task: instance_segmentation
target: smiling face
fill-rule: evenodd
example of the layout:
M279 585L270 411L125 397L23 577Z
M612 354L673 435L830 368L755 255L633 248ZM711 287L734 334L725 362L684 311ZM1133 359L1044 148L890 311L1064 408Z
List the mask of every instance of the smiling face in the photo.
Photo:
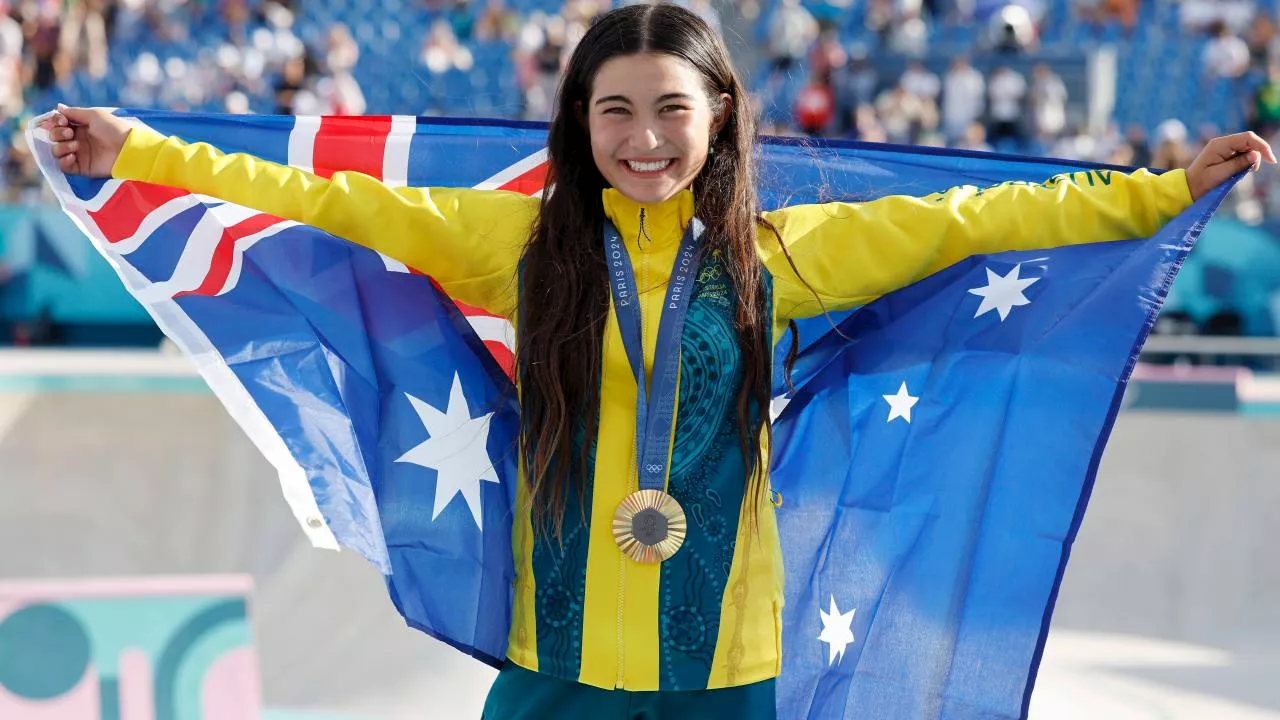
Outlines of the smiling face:
M688 62L670 55L657 53L643 53L615 57L602 64L595 76L590 99L585 109L593 159L608 184L636 202L647 204L663 202L691 184L705 163L711 136L720 125L713 114L702 77ZM727 102L730 96L724 95L716 102Z

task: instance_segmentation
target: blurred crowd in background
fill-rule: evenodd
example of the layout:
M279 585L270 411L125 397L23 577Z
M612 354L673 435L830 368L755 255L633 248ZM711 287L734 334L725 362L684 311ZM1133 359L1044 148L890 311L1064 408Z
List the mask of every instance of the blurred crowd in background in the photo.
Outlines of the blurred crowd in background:
M1280 146L1280 0L678 0L721 31L752 94L762 132L1005 152L1167 169L1189 165L1205 139L1251 128ZM52 201L28 152L23 132L28 120L58 103L235 113L322 114L405 114L548 119L563 64L594 18L616 4L606 0L0 0L0 203L35 205ZM1237 186L1219 215L1266 231L1268 253L1280 254L1280 175L1270 165ZM1253 294L1275 303L1273 326L1280 327L1280 294L1263 287Z
M763 131L1042 155L1162 168L1185 167L1206 137L1248 127L1270 136L1280 127L1280 45L1274 4L1250 0L800 0L689 0L685 4L724 32L757 99ZM15 202L38 192L39 185L18 131L30 113L50 109L57 100L119 106L297 114L389 113L491 115L546 119L562 64L594 16L613 6L611 0L342 0L0 0L0 121L11 147L3 163L4 197ZM1152 102L1137 99L1138 112L1123 112L1126 95L1143 91L1119 69L1117 110L1107 123L1088 122L1083 69L1089 50L1103 43L1126 49L1130 75L1169 73L1168 44L1179 45L1178 56L1199 55L1177 84L1214 88L1217 94L1192 93L1182 115L1151 116ZM1260 182L1240 193L1242 217L1257 220L1274 207L1280 212L1280 183Z
M1249 128L1274 141L1280 126L1280 40L1275 3L1237 0L839 0L807 4L794 0L778 0L757 27L767 57L756 85L762 102L776 110L764 113L765 131L1066 158L1161 169L1186 168L1208 138ZM1242 184L1227 209L1252 224L1280 213L1280 176L1269 169ZM1114 111L1100 119L1087 117L1088 82L1097 82L1098 74L1085 79L1088 52L1103 46L1118 48ZM806 74L798 89L787 91L798 67ZM759 12L754 0L738 0L745 13ZM1070 72L1081 76L1075 83L1063 79Z

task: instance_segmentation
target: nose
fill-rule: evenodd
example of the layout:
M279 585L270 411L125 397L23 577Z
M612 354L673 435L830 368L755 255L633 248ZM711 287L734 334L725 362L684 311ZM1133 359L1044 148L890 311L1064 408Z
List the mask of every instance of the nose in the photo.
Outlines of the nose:
M638 150L645 151L650 151L659 147L661 143L657 130L653 127L647 124L639 124L632 135L631 142Z

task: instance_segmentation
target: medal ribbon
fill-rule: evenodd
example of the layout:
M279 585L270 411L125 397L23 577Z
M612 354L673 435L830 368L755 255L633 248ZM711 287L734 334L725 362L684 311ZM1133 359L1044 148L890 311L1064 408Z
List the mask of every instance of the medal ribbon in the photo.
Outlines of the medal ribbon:
M632 264L619 232L609 220L605 220L604 237L610 287L626 353L637 382L637 470L640 489L664 491L671 434L674 420L680 353L680 339L694 279L699 265L698 248L705 229L700 220L693 218L685 231L670 277L660 320L653 370L653 387L650 395L644 367L642 315L639 294Z

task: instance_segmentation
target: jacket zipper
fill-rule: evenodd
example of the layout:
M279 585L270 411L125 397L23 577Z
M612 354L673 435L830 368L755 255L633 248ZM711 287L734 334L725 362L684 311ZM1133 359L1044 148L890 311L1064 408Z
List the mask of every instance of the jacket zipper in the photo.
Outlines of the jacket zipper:
M625 683L625 653L624 648L625 634L624 630L625 616L625 578L627 566L627 557L620 553L617 617L617 675L615 684L616 688L623 688ZM639 213L639 232L637 238L637 246L641 252L645 252L642 242L647 236L645 225L646 213L645 208L641 207ZM640 283L648 278L642 278L645 274L643 268L641 276L637 278L636 292L640 310L643 318L643 301L641 295L642 287ZM639 464L639 447L633 447L633 462ZM644 338L641 336L641 346L643 355ZM645 371L642 363L641 372Z

